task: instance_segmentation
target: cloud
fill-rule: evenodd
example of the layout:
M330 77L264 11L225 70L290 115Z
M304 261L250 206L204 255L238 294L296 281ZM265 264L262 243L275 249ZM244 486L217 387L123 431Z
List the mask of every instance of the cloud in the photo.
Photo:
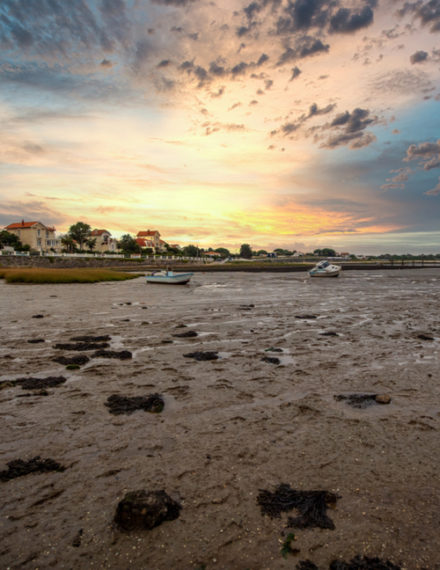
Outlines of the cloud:
M367 146L377 139L372 133L364 132L366 128L378 122L377 117L371 117L368 109L355 108L352 112L346 111L337 115L329 125L322 128L322 130L337 130L336 134L330 136L321 146L323 148L335 148L342 145L347 145L352 149L358 149Z
M327 53L330 47L329 44L325 44L319 39L308 36L304 36L297 41L294 48L290 47L287 47L278 60L277 67L293 61L311 56L324 52Z
M414 53L410 56L410 60L411 64L414 64L423 62L427 60L428 58L428 54L426 51L420 50Z
M183 7L184 7L194 2L196 0L151 0L153 3L166 6Z
M289 81L291 81L295 79L301 74L301 70L296 66L293 68L292 69L292 74Z
M424 195L432 196L436 196L440 194L440 176L437 185L433 188L424 193L426 194Z
M419 160L418 165L423 167L425 171L440 167L440 139L435 142L423 142L418 144L411 144L406 151L406 157L403 159L405 163L414 160Z
M325 107L321 108L315 103L310 106L307 114L303 113L296 121L290 121L282 125L279 130L274 130L270 133L273 136L280 133L284 136L288 136L296 131L307 121L317 116L324 115L329 113L335 108L335 104L330 104Z
M405 188L405 184L408 180L409 176L413 171L409 168L401 168L396 170L393 170L390 172L395 174L395 176L386 179L386 184L382 185L380 189L387 190L394 189L398 189L402 190Z
M413 14L415 18L420 20L423 26L430 26L430 31L435 32L440 31L440 7L437 0L429 0L423 3L421 0L417 0L414 2L405 2L404 6L398 13L402 16L409 14Z
M355 13L346 8L341 8L330 18L330 33L351 33L368 26L373 22L373 11L370 6L365 6L359 13Z

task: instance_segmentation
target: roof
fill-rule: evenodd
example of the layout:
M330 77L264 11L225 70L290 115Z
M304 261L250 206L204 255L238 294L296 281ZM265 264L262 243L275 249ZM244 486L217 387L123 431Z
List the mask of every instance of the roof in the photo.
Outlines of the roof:
M23 219L22 222L14 223L10 224L6 226L6 230L21 229L25 229L32 228L34 225L39 224L46 228L46 230L51 231L55 231L55 228L46 226L42 223L38 221L25 222Z
M158 231L156 230L148 230L146 231L142 231L138 232L137 237L143 237L154 236L157 234L159 234L160 235Z
M94 229L91 233L90 235L95 236L99 236L105 233L109 234L111 233L104 229Z
M136 238L135 240L138 245L142 247L152 247L153 245L154 244L150 241L152 240L147 240L143 238Z

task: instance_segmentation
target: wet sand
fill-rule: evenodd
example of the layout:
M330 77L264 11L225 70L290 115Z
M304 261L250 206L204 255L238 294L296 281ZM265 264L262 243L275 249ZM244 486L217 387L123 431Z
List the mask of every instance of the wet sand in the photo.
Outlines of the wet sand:
M0 280L0 382L27 377L65 377L67 381L40 393L14 385L0 391L0 471L14 459L51 458L66 470L31 474L1 483L0 562L1 568L218 569L293 569L298 561L308 559L324 570L334 558L348 561L356 555L376 556L407 569L440 569L439 539L440 517L440 385L439 381L440 303L440 269L417 270L348 272L337 280L309 280L302 274L197 273L188 287L146 285L143 278L125 282L87 285L7 285ZM328 513L336 529L286 529L288 513L273 519L262 514L256 499L261 489L272 491L282 482L297 490L326 490L341 497ZM147 531L120 532L113 523L116 507L127 491L163 489L182 506L179 518ZM80 354L54 347L78 335L110 335L110 351L130 350L134 358L125 360L94 357L78 370L68 370L52 358ZM161 414L140 410L128 415L112 415L105 404L109 395L146 396L156 393L162 395L165 405ZM355 408L334 396L362 393L391 395L391 403ZM280 550L288 532L295 532L297 553L282 557ZM219 359L200 362L182 355L196 351L218 351ZM192 329L199 336L187 339L172 336ZM263 356L280 359L280 364L262 361Z

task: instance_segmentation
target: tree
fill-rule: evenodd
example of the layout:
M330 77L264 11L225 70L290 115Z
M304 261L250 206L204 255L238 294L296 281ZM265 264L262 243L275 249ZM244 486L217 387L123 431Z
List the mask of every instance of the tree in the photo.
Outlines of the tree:
M0 250L7 246L11 247L18 251L22 251L24 247L22 243L19 239L18 236L12 233L5 230L1 230L0 233Z
M96 245L96 238L89 238L86 240L86 244L89 250L92 252Z
M141 248L133 237L128 234L124 234L118 242L118 246L123 252L124 254L141 253Z
M335 257L336 255L336 253L334 249L328 248L325 248L321 249L317 249L313 251L314 255L325 257Z
M267 255L268 252L266 250L262 249L261 249L257 251L257 255Z
M247 259L251 259L252 257L252 252L251 248L249 244L242 244L240 248L240 257Z
M74 239L68 234L67 234L61 237L61 243L63 246L66 252L70 253L74 252L76 248L76 244Z
M218 248L214 250L214 251L221 254L221 256L225 258L230 256L230 252L228 249L221 247Z
M199 250L196 246L192 245L188 245L183 248L183 254L188 257L198 257L199 251Z
M79 249L82 250L83 248L83 244L89 237L91 233L91 226L81 221L69 227L68 235L79 244Z

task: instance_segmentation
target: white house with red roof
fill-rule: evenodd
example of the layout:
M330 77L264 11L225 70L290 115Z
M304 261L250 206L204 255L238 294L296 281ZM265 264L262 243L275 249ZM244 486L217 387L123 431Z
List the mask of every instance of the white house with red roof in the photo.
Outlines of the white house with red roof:
M44 253L56 252L57 253L61 252L61 243L60 239L56 237L55 231L55 227L47 226L38 221L34 221L26 222L23 220L20 222L10 224L4 228L7 231L16 235L23 245L29 245L31 249Z
M94 250L98 252L113 252L117 251L117 240L111 236L110 232L104 229L95 229L91 231L90 237L96 240Z
M166 249L166 243L160 239L160 235L159 231L155 230L149 230L144 231L138 231L136 238L136 242L143 248L147 247L152 248L155 253L167 250Z

